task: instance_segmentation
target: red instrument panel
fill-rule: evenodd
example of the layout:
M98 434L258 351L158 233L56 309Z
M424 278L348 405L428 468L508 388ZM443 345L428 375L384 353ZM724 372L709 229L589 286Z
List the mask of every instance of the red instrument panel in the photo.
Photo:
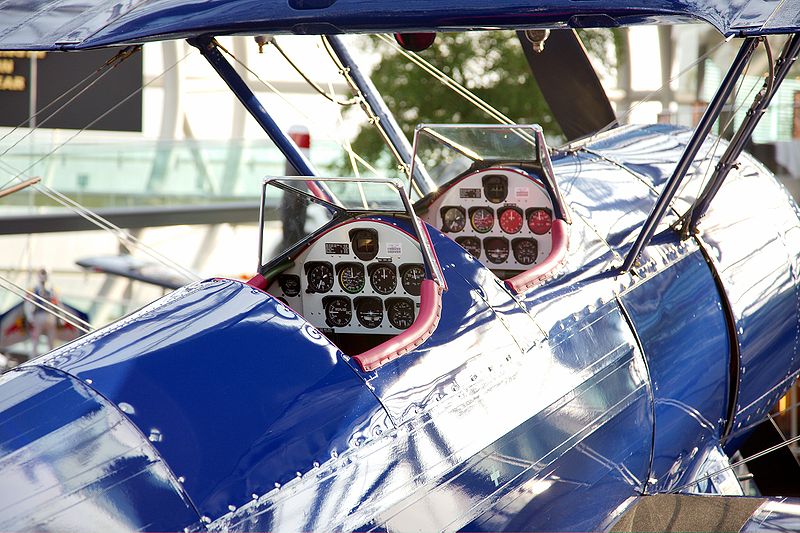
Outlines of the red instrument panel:
M467 251L491 269L516 271L525 270L549 257L552 247L553 204L550 196L540 180L534 175L515 168L491 167L464 176L431 203L423 219L450 236Z

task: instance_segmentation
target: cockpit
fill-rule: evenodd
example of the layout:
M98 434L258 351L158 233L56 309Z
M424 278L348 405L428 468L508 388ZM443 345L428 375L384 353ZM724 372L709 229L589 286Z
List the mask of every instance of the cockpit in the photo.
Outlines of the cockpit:
M416 183L427 185L428 190L419 192L422 197L414 205L416 213L427 223L446 234L517 292L526 290L554 272L566 255L568 216L556 184L541 129L534 126L421 125L416 131L413 173L417 173Z
M447 286L428 232L439 231L506 283L512 294L527 291L551 275L566 256L568 219L550 165L540 128L528 126L477 127L423 126L416 131L413 173L419 178L412 183L417 202L412 203L402 183L391 179L312 178L268 178L263 184L258 275L250 281L301 315L364 370L370 370L419 346L434 332L441 314L441 297Z

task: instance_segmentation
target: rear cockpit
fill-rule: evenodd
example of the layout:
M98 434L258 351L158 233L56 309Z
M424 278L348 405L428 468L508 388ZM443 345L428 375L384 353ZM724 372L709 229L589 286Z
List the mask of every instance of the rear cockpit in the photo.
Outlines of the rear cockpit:
M541 129L535 126L422 125L417 130L415 140L414 169L419 182L430 187L415 204L415 211L427 223L446 234L516 291L522 291L538 283L561 263L566 255L568 218L555 181Z

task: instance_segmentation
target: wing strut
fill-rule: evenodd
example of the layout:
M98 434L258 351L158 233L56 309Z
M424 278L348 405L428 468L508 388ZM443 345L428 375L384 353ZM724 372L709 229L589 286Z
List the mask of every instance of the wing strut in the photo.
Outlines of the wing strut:
M684 222L681 232L683 238L687 238L696 231L697 225L700 219L705 213L730 171L736 167L736 161L747 143L750 141L752 134L777 91L786 77L800 52L800 33L795 33L785 43L780 56L775 63L773 74L765 80L763 88L756 96L742 123L716 166L715 173L709 181L693 207L684 218Z
M660 221L677 191L679 186L725 104L759 42L759 37L749 37L744 40L740 49L721 85L703 115L664 189L627 256L621 268L622 272L629 271L637 260L643 249L651 240Z
M247 84L220 52L218 43L213 37L204 36L188 39L189 44L196 47L204 57L226 83L257 122L264 130L301 176L315 176L316 172L309 161L286 133L284 133L274 120L268 113Z

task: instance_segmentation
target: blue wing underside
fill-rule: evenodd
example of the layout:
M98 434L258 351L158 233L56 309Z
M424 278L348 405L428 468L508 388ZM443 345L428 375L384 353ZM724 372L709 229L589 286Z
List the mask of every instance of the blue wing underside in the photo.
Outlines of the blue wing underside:
M485 28L568 27L601 27L659 23L672 24L693 21L707 22L725 36L759 35L794 32L800 22L800 3L764 0L590 0L578 2L566 0L499 0L489 3L479 0L410 0L404 3L385 0L290 0L280 2L259 0L213 0L199 3L192 0L41 0L0 0L0 50L72 50L189 37L204 34L319 34L465 30Z

